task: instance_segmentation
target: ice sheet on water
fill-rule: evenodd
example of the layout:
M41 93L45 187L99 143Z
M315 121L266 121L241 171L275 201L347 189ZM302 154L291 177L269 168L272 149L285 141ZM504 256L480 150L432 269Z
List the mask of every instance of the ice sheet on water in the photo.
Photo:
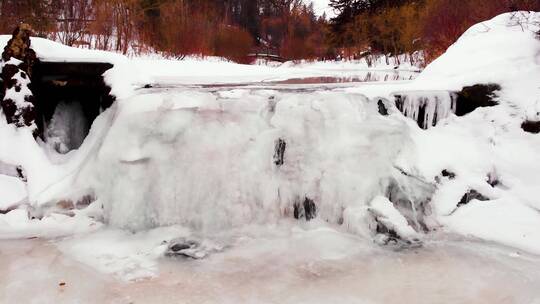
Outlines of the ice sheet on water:
M306 229L289 229L281 226L273 231L266 226L264 235L254 229L239 232L239 237L230 249L201 261L188 259L153 259L159 241L182 232L172 229L132 235L119 231L106 231L57 242L38 240L0 241L0 303L17 303L35 299L47 303L172 303L328 303L415 303L419 304L444 303L507 303L511 304L539 303L538 284L540 277L540 265L538 258L507 249L474 242L457 243L450 241L428 244L422 249L396 252L379 248L357 237L328 228ZM65 283L65 287L56 287L60 281ZM102 271L97 272L87 264Z

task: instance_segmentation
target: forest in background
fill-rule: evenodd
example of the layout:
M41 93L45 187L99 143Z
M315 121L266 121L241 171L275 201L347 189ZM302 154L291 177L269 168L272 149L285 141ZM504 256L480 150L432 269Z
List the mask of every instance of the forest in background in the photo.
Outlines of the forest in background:
M540 0L330 0L336 17L316 16L311 2L303 0L0 0L0 33L9 34L18 22L26 22L32 25L37 35L58 41L67 45L137 54L156 52L179 58L189 55L206 56L220 56L239 62L248 62L251 54L259 53L275 55L288 60L306 59L311 60L351 58L357 59L370 55L387 55L409 54L410 61L414 61L414 54L422 51L429 60L436 58L470 26L504 12L520 10L540 10Z
M506 12L519 11L540 11L540 0L330 0L332 5L338 13L334 19L330 20L328 34L326 38L329 47L339 49L342 54L347 57L357 57L370 53L390 55L407 54L412 54L418 51L423 51L428 62L438 57L466 31L470 26Z

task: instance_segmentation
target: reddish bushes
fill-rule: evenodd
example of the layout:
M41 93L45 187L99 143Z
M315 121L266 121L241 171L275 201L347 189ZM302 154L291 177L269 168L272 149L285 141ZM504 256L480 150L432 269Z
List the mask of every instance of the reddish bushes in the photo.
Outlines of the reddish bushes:
M0 2L0 32L9 33L18 22L25 21L34 26L42 35L69 45L119 51L123 53L156 50L171 56L180 57L187 55L214 55L221 56L237 61L246 62L248 54L257 47L275 50L283 57L294 59L319 57L325 48L323 39L325 22L316 18L312 8L300 0L104 0L60 0L34 1L6 0Z
M432 58L435 58L442 53L462 35L470 26L506 12L520 10L540 10L540 1L536 0L486 0L460 1L457 5L455 0L429 0L424 9L422 24L425 43L431 51Z
M214 55L222 57L238 62L245 63L249 63L248 55L251 51L253 47L253 40L249 32L238 27L222 25L218 31L214 38Z
M345 6L341 8L342 14L349 14L354 10L354 17L340 15L331 21L331 27L333 31L329 37L331 44L349 52L342 52L354 56L360 54L368 49L373 53L397 55L403 53L412 53L419 50L425 50L429 61L437 57L459 38L470 26L505 12L521 10L540 10L540 0L470 0L466 1L446 0L425 0L421 1L409 0L392 1L388 0L370 0L369 4L362 6L358 4L367 2L352 2L345 0L335 0ZM347 6L354 8L346 10Z
M390 54L413 53L418 50L428 50L427 55L432 59L444 51L470 26L504 12L516 10L540 10L540 0L469 0L465 1L449 0L335 0L331 2L343 13L330 22L316 17L307 0L60 0L37 1L5 0L0 2L0 31L8 35L18 22L23 21L31 24L40 35L55 39L69 45L79 45L121 52L155 50L176 57L188 55L216 55L243 62L252 50L260 50L289 59L308 59L335 58L337 54L358 59L364 54Z

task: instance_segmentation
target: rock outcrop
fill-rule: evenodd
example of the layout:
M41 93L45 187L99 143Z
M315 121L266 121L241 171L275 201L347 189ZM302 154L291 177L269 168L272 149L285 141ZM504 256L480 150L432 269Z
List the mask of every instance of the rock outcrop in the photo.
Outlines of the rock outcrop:
M540 133L540 121L534 121L528 120L524 122L523 123L521 126L524 131L529 133L538 134Z
M38 60L36 54L31 48L30 37L32 33L31 27L26 24L20 24L15 30L12 37L7 44L2 54L2 60L1 64L2 68L1 77L3 84L1 107L8 123L16 125L18 127L30 127L37 137L37 128L35 123L36 117L35 104L35 100L31 90L31 82L32 68Z

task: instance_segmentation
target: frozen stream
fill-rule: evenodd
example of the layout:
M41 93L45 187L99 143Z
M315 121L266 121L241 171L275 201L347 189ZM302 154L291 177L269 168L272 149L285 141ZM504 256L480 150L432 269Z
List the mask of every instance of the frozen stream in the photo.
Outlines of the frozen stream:
M160 276L131 283L98 273L63 254L51 243L40 240L0 241L0 303L389 303L474 303L478 304L507 303L540 303L540 258L524 256L510 250L472 242L450 242L427 245L413 250L395 251L374 247L355 237L330 231L315 231L255 239L245 238L234 247L203 260L163 259L158 262Z

